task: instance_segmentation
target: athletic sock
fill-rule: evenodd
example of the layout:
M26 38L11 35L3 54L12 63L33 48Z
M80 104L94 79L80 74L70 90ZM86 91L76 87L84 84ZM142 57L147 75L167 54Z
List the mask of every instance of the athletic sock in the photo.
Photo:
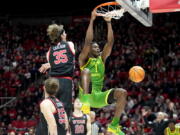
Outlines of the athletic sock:
M119 123L120 118L118 117L113 117L113 119L111 123L112 126L116 126L120 124Z

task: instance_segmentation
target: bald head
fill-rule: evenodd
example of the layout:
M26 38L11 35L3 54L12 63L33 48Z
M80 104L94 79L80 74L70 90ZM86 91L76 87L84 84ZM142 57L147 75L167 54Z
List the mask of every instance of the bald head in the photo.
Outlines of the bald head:
M157 121L160 121L164 119L165 117L165 113L163 112L158 112L157 115Z

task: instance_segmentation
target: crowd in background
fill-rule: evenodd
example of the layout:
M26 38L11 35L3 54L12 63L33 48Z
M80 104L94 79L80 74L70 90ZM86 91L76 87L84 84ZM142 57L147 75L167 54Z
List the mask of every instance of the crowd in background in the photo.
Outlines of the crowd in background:
M106 73L104 85L104 90L111 88L118 87L126 89L128 92L127 104L120 121L120 123L127 135L153 135L153 130L144 119L147 118L151 115L152 117L147 121L157 121L156 115L159 111L164 113L164 119L175 119L177 123L180 122L180 96L178 89L180 86L180 41L180 19L177 14L155 15L153 26L148 28L139 23L130 16L126 15L118 21L113 19L112 23L115 37L115 41L111 56L108 59L106 65ZM46 29L48 25L27 25L20 23L15 25L10 21L0 21L0 97L17 97L16 101L6 107L0 108L0 135L4 135L8 134L13 135L15 131L19 135L29 132L30 135L34 132L39 116L39 103L42 98L43 93L42 84L43 76L38 71L41 64L46 62L45 54L49 47L49 41L46 35ZM74 96L78 94L78 84L80 73L77 59L82 47L88 23L87 21L79 23L74 23L65 27L67 30L69 40L74 42L76 50L76 67L74 77L75 90L73 94ZM114 105L110 105L110 106L100 109L95 110L97 115L96 120L100 122L104 128L105 133L107 125L110 122L114 112ZM95 41L97 41L101 48L105 45L107 29L103 19L98 18L95 24ZM128 70L135 65L140 65L145 69L146 73L145 79L140 83L134 83L128 79ZM146 109L150 111L147 116L142 116L142 110Z

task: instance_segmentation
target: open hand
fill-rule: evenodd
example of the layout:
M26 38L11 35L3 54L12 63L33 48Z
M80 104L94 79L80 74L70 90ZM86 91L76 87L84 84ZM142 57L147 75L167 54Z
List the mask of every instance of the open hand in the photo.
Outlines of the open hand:
M39 69L39 72L44 73L50 68L50 63L45 63L44 65L43 63Z
M91 19L94 20L95 20L97 15L96 10L96 9L92 11L91 14Z
M111 22L111 19L113 18L109 17L104 17L104 20L107 22Z

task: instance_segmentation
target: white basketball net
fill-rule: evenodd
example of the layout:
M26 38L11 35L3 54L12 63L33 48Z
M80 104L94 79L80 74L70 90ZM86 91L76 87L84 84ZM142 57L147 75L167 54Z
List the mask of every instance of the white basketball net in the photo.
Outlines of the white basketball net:
M123 8L119 5L108 5L105 7L100 7L96 9L96 11L98 14L99 15L104 17L108 17L116 19L120 19L123 15L125 11L124 8Z

